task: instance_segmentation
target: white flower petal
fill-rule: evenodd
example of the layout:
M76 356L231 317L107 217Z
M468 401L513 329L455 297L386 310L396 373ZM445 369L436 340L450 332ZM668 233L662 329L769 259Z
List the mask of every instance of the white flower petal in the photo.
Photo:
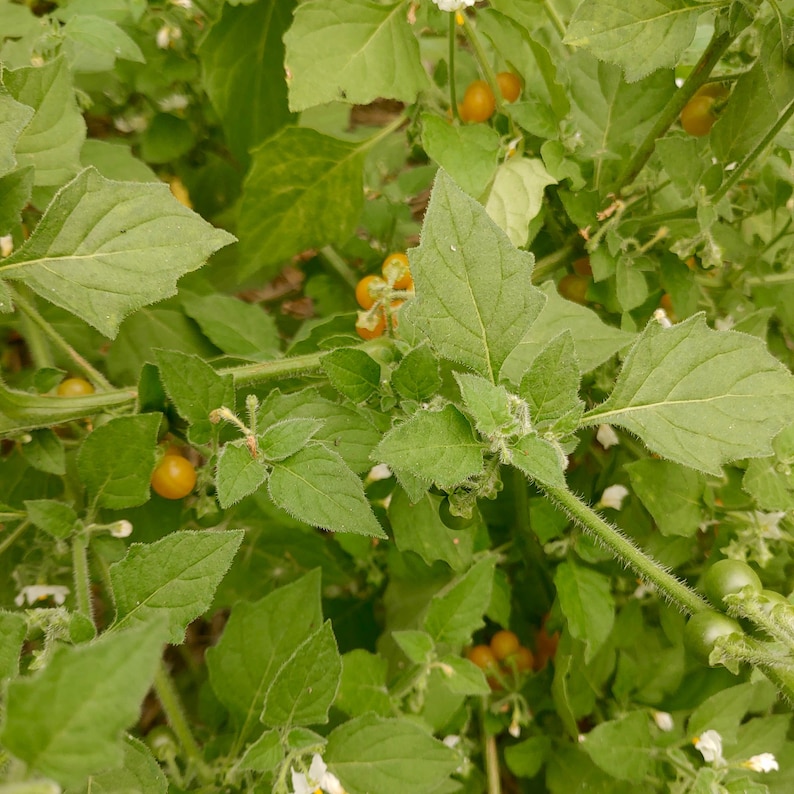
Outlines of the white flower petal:
M608 449L613 446L621 444L617 434L610 424L600 424L597 430L596 438L599 443L604 449Z
M740 765L753 771L766 773L779 770L779 766L773 753L763 753L758 755L753 756L749 759Z
M723 761L722 754L722 742L720 734L714 730L707 730L693 740L695 747L701 754L706 762L711 763L718 763Z
M624 499L630 493L624 485L616 484L605 489L599 501L600 506L620 510Z

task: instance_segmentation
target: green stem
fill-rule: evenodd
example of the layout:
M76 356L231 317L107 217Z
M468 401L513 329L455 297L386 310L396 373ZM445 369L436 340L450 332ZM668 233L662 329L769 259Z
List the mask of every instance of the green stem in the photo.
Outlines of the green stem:
M794 114L794 100L789 103L776 122L770 129L764 137L756 146L734 170L729 179L725 181L711 198L712 205L716 205L744 175L749 167L772 142Z
M560 248L553 253L539 259L535 263L532 273L532 282L535 284L540 284L564 262L570 259L576 249L575 243L571 242Z
M321 259L331 267L329 268L351 287L355 289L359 279L347 263L332 246L328 245L320 249L319 254Z
M78 611L82 613L93 621L93 615L90 584L90 575L87 556L88 548L88 536L83 532L79 532L74 535L72 543L72 554L75 588L75 596Z
M206 763L199 747L189 727L177 690L163 661L162 660L155 674L154 687L155 691L167 718L168 723L177 737L187 757L195 766L199 774L205 781L213 780L213 775Z
M686 613L693 614L709 608L708 604L700 596L644 552L615 527L611 525L586 504L565 487L539 485L553 502L563 509L581 526L593 535L623 563L629 565L645 579L654 585L660 593Z
M550 0L543 0L542 4L545 12L562 40L565 38L566 28L556 10L553 6Z
M545 564L545 556L537 534L533 531L528 496L528 483L523 473L517 469L513 468L514 501L517 533L515 537L521 537L527 551L527 556L533 567L533 575L538 577L549 604L553 601L553 590Z
M487 785L487 794L501 794L501 786L498 751L496 743L496 737L493 735L488 735L485 722L485 706L483 701L480 705L480 713L479 715L486 773Z
M457 38L457 29L456 12L449 12L449 30L448 35L449 55L448 60L449 76L450 106L454 121L460 122L460 117L458 109L456 92L455 71L455 61Z
M17 527L0 542L0 555L6 551L25 531L30 525L30 521L26 520L20 523L18 527Z
M263 383L277 378L292 377L314 373L320 369L320 362L326 351L291 357L253 364L227 368L219 370L220 375L231 374L236 388Z
M711 72L735 37L727 32L719 33L715 30L713 37L697 64L681 88L675 92L656 120L613 187L612 192L618 194L636 178L655 150L656 142L676 120L687 103L695 93L707 80Z
M101 389L113 390L112 384L67 342L41 315L32 303L24 298L19 291L15 290L6 283L6 287L10 294L14 303L32 323L36 325L55 345L70 358L81 371Z
M30 351L32 360L36 368L55 367L55 362L47 338L33 318L23 311L20 317L21 325L21 333ZM12 302L14 299L14 290L8 285L6 285L9 292L12 296Z

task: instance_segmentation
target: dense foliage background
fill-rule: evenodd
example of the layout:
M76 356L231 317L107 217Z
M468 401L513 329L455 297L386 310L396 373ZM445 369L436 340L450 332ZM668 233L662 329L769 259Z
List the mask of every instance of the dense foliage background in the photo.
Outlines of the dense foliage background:
M490 0L303 0L65 0L0 2L0 794L79 792L316 792L359 794L478 792L790 792L794 783L790 703L794 700L792 514L794 507L794 29L792 0Z

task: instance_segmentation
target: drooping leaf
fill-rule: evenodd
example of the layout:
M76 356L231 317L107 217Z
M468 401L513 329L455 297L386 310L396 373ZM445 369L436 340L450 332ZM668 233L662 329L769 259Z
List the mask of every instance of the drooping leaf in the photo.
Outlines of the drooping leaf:
M385 658L359 648L342 655L342 671L339 691L334 706L350 716L359 716L370 711L386 718L393 713L393 706L387 685L388 663Z
M166 185L109 181L92 168L87 168L60 190L26 243L0 264L0 278L22 281L42 297L76 315L110 337L115 336L120 322L130 312L175 293L177 278L200 267L213 252L235 240L228 232L214 228L174 198Z
M463 364L495 383L502 363L532 324L543 304L543 297L531 284L530 279L534 258L529 254L515 250L506 235L490 219L481 205L462 192L442 170L437 177L427 212L420 247L412 252L411 265L417 296L402 309L423 332L440 355Z
M124 558L110 567L110 575L116 612L114 630L153 621L158 616L164 616L167 628L167 640L174 644L183 643L186 626L209 608L216 588L228 569L244 535L243 530L216 531L215 530L175 532L152 544L132 544Z
M262 461L255 458L246 443L242 442L226 443L219 454L218 458L216 476L216 486L218 502L222 509L227 509L246 497L257 491L267 478L267 470Z
M402 2L383 4L361 0L310 0L299 5L293 23L285 37L290 110L297 111L336 100L365 105L381 96L411 103L428 84L428 78L420 59L418 42L407 20L406 7Z
M371 713L350 720L336 728L329 736L324 758L332 772L338 777L348 794L368 794L376 791L380 794L404 794L407 790L415 794L428 794L437 789L459 764L459 755L414 722L406 719L383 719Z
M485 205L486 211L491 218L508 236L515 247L524 247L527 242L530 223L541 211L545 186L558 183L556 179L550 175L540 159L515 156L501 164L498 168Z
M348 532L382 538L386 536L374 515L365 495L361 481L345 464L339 455L319 443L312 443L288 458L274 463L268 483L269 492L274 503L299 520L334 532Z
M277 461L282 460L294 454L307 445L312 438L321 430L323 425L322 421L316 419L296 417L282 420L273 424L257 437L258 447L265 459L269 461Z
M632 0L631 4L616 0L585 0L576 10L568 26L564 41L569 45L586 48L599 59L616 63L623 68L628 81L633 82L660 68L674 68L681 54L690 44L695 34L698 18L703 9L684 0Z
M279 670L268 690L260 720L266 725L284 728L299 725L315 725L328 722L328 712L336 696L340 683L342 664L330 621L326 621L315 633L301 644Z
M567 460L560 447L534 433L530 433L510 444L511 464L520 470L534 481L554 487L565 487L564 471L567 464Z
M149 481L155 465L155 453L156 441L161 419L161 414L149 413L140 415L118 417L94 429L85 440L78 453L77 464L78 473L90 496L97 504L113 509L133 507L144 503L149 497Z
M212 688L221 702L243 721L242 735L246 735L256 725L264 703L265 694L281 666L305 640L322 626L322 613L320 601L321 574L318 568L298 580L279 588L255 603L241 602L235 605L220 641L207 652L207 662Z
M67 21L61 32L64 38L63 48L73 72L103 72L112 70L117 58L141 63L145 63L145 58L138 45L121 27L110 20L94 14L76 14Z
M376 393L380 385L381 368L379 364L370 356L362 350L339 348L325 355L322 360L322 365L326 372L332 385L343 395L355 403L363 403Z
M85 136L85 125L76 101L68 64L64 58L58 58L41 66L20 68L3 72L2 79L11 96L27 108L21 109L15 103L10 106L11 114L0 130L10 124L11 143L16 135L16 160L20 166L35 166L34 184L38 188L46 188L49 192L67 182L80 170L80 152ZM20 124L29 118L29 107L36 111L20 132ZM39 202L42 210L45 202Z
M656 322L649 323L627 357L610 397L582 418L588 424L614 423L640 436L649 449L664 457L707 473L720 474L722 464L741 458L766 456L772 452L771 442L780 429L794 419L794 379L785 367L770 355L760 339L732 331L712 331L701 314L666 329Z
M286 127L252 151L252 165L245 182L238 229L241 241L242 273L248 275L266 267L266 272L273 272L273 266L308 248L344 242L353 232L363 206L362 169L366 152L363 145L340 140L307 128Z
M225 4L219 19L215 22L199 48L206 90L222 122L230 148L242 163L248 163L249 151L293 119L287 107L287 88L284 82L284 46L281 39L290 24L296 3L292 0L259 0L245 5ZM251 47L251 33L255 29L257 47Z
M123 792L131 794L139 792L149 794L165 794L168 790L168 782L163 771L148 748L139 740L127 735L123 743L123 759L121 767L94 775L81 787L70 788L67 794L119 794Z
M432 599L424 620L424 627L437 643L447 643L451 645L462 645L468 641L473 633L484 625L483 616L488 607L492 591L496 558L489 555L478 562L464 574L455 579Z
M584 737L583 748L599 767L617 779L638 783L645 780L653 762L651 737L649 723L649 715L644 711L633 711L621 718L602 723L597 726Z
M0 738L3 746L35 771L54 778L66 785L79 785L89 775L120 766L123 761L122 731L138 719L141 701L151 685L165 639L162 627L156 622L141 625L126 631L108 633L94 642L75 646L61 646L56 648L46 667L32 676L12 681L8 689L5 719Z

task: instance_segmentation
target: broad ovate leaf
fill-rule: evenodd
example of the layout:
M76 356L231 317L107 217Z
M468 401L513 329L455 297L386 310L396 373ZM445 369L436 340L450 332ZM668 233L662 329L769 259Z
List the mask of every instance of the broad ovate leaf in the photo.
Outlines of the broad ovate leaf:
M630 351L611 394L605 402L585 415L583 423L590 425L608 423L620 426L639 436L652 451L664 457L710 474L720 475L722 464L742 458L772 455L772 440L783 427L794 419L794 379L787 369L768 352L760 339L733 331L712 331L701 314L696 316L668 329L653 321L649 324Z
M134 310L176 293L176 280L186 273L199 268L213 252L234 241L233 235L212 226L177 201L165 184L118 182L105 179L93 168L87 168L58 192L28 241L0 264L0 278L21 281L42 297L82 319L107 336L114 337L123 318Z
M685 0L584 0L574 14L566 31L565 42L571 45L584 47L600 59L616 63L623 68L628 81L635 81L662 67L673 68L682 52L689 46L695 34L698 17L704 8Z
M412 251L411 266L417 297L402 309L424 333L440 355L463 364L494 383L504 360L522 338L542 308L544 297L530 282L534 259L531 254L516 250L505 233L489 218L484 208L458 188L442 170L436 180L427 213L419 248Z
M381 96L411 103L430 82L420 59L418 42L408 22L406 5L402 2L384 4L360 0L310 0L299 5L293 24L284 38L289 89L289 109L296 111L337 100L366 105Z

